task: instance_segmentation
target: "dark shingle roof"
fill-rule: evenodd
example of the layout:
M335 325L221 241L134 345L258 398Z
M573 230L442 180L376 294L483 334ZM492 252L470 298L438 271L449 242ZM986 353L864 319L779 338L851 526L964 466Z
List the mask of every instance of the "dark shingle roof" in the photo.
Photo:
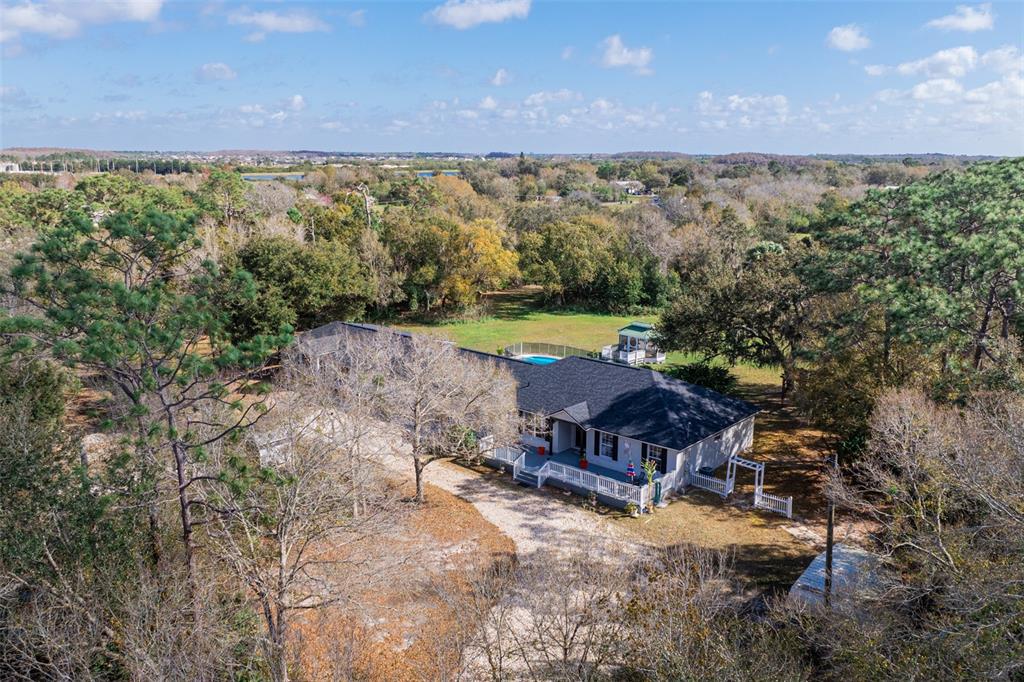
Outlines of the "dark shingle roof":
M518 363L509 367L519 382L518 400L520 409L534 413L549 415L564 410L584 427L613 433L673 449L684 449L758 412L759 408L745 401L725 396L709 389L673 379L651 369L630 367L589 358L569 357L547 365L533 365Z
M519 409L536 414L549 415L562 411L585 428L609 432L677 450L686 448L758 412L759 408L745 401L725 396L709 389L670 378L656 371L574 356L546 365L536 365L519 360L467 349L460 349L464 354L494 361L508 368L518 382L517 400ZM331 338L349 331L374 332L384 329L373 325L334 322L303 334L298 342L314 355L332 350Z

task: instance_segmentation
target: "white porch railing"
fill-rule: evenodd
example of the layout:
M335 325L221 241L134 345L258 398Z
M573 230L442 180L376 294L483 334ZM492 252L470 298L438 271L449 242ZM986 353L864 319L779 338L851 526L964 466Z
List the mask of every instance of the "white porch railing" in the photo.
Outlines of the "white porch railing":
M755 491L754 507L763 509L784 515L788 518L792 518L792 507L793 497L789 496L784 498L766 493Z
M524 452L521 448L505 447L498 447L491 450L490 458L507 464L512 464L519 456L524 454Z
M601 359L608 360L632 365L639 364L659 364L664 363L666 357L664 352L656 351L652 354L647 354L650 352L644 349L623 349L620 345L614 344L602 348L601 353Z
M526 455L525 450L518 455L513 462L513 470L512 472L513 476L513 480L517 479L519 475L523 468L525 460Z
M727 497L732 491L731 481L716 478L712 476L693 471L688 473L689 485L711 491L716 493L723 497Z
M648 486L642 486L626 483L567 465L551 461L547 461L536 473L538 481L542 484L545 479L552 478L591 491L621 500L633 502L642 509L649 498Z

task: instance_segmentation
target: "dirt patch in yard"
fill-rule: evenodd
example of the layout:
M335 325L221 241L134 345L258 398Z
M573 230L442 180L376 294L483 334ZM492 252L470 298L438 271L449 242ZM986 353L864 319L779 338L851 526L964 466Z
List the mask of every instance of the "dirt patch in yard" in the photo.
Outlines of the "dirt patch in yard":
M497 562L514 560L514 546L511 540L483 518L473 505L435 486L427 484L425 504L412 508L396 541L396 554L407 558L399 577L358 595L355 603L311 614L299 627L300 666L307 679L329 679L406 680L443 679L457 640L453 615L438 596L435 585L443 584L448 592L459 588L468 572L481 570ZM402 489L411 497L414 491L410 483Z
M753 447L742 455L746 458L765 463L764 490L770 494L785 497L792 495L794 516L806 519L809 524L824 523L827 505L824 490L827 452L825 448L822 433L806 424L791 405L783 403L777 385L748 385L741 386L741 397L759 406L763 411L755 418L755 434ZM743 468L737 468L735 495L753 498L754 486L754 472ZM725 477L724 466L718 475Z

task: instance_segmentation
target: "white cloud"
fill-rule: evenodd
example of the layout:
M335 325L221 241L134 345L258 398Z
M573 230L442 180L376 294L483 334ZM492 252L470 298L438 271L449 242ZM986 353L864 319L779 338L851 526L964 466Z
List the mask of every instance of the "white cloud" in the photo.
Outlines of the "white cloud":
M889 72L890 68L887 66L874 64L876 65L867 65L863 68L867 74L871 76L880 76L885 74Z
M870 47L871 43L870 39L864 34L862 28L855 24L849 24L835 27L829 32L827 39L827 44L834 49L848 52L862 50Z
M232 13L228 18L228 23L233 25L250 26L257 30L247 35L246 40L253 42L263 41L267 34L275 32L288 33L304 33L329 30L329 26L314 15L301 11L295 11L287 13L280 13L272 11L254 12L247 9Z
M490 81L493 86L503 86L509 81L510 75L508 71L503 68L499 68L491 79Z
M533 107L543 106L550 103L563 102L581 99L581 94L564 88L556 91L542 91L531 94L524 101L524 106Z
M325 121L318 126L323 130L335 132L350 132L349 127L344 123L340 121Z
M494 77L490 80L490 84L495 86L500 87L504 85L509 82L510 77L509 72L504 69L500 69L496 71Z
M956 80L949 78L935 78L921 83L911 88L910 93L911 97L916 100L929 101L950 101L963 93L963 87Z
M631 48L625 46L619 34L615 34L606 38L603 42L604 48L601 64L607 68L631 67L639 74L646 75L653 72L648 66L653 58L653 50L647 47Z
M151 22L157 20L164 0L92 0L88 2L75 0L44 0L38 3L29 0L15 5L0 4L0 42L16 41L26 34L37 34L56 39L66 39L76 36L85 25L119 22Z
M970 135L972 139L980 135L998 133L1007 135L1009 139L1024 139L1024 82L1019 73L1007 73L1000 79L972 89L965 89L958 80L950 78L933 78L918 84L907 90L884 90L875 94L875 101L891 108L883 115L903 130L917 134L926 129L944 138L958 132Z
M306 108L306 103L302 95L296 94L287 99L284 104L283 108L289 109L291 111L296 112L300 112Z
M930 56L919 60L903 63L896 67L897 72L903 75L915 75L922 74L933 78L954 77L962 77L968 72L974 69L978 61L978 55L972 46L962 46L938 51Z
M1018 74L1012 74L1001 80L992 82L980 87L967 91L964 96L965 100L972 102L985 103L1004 103L1015 107L1019 112L1024 113L1024 80Z
M144 110L132 110L126 111L119 110L110 112L98 112L93 114L92 118L93 122L125 121L134 122L143 120L148 116Z
M1006 46L986 52L980 59L983 65L992 69L999 73L1019 73L1024 70L1024 56L1016 46Z
M489 110L493 110L497 108L497 102L494 98L490 96L485 96L481 101L478 106L480 109Z
M926 27L947 31L955 30L969 32L975 32L981 30L991 30L994 26L994 17L991 11L991 4L987 3L974 7L967 5L961 5L957 6L954 14L944 16L927 22Z
M465 30L486 23L499 23L512 19L524 19L528 16L531 6L531 0L448 0L444 4L436 7L426 14L426 18L436 23L461 30Z
M350 12L345 19L350 26L360 28L366 25L366 9L361 9Z
M561 52L561 60L569 60L573 57L574 53L574 48L571 46L564 46Z
M472 110L460 110L457 112L457 116L464 119L471 120L477 119L479 116L479 112Z
M732 127L749 128L757 128L783 125L790 119L790 108L788 98L782 94L770 95L745 95L733 94L723 98L716 97L711 91L702 91L697 97L696 110L702 119L701 128L725 129Z
M236 78L237 74L231 67L224 63L220 62L214 63L205 63L196 70L196 79L202 81L232 80Z

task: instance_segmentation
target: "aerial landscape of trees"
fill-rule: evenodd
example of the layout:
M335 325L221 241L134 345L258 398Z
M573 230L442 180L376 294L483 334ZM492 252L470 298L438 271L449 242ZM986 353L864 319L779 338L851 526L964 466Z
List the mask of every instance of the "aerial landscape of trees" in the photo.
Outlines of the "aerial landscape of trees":
M353 342L340 365L303 358L295 336L336 319L401 324L469 323L495 315L489 300L496 291L522 289L552 313L651 316L661 349L692 354L699 362L662 367L671 376L732 392L736 363L770 368L780 377L772 390L823 435L824 449L839 462L827 492L838 507L872 525L871 547L886 567L873 598L823 609L796 609L772 593L752 601L726 556L698 547L676 546L626 558L593 546L522 565L513 558L464 569L454 584L431 587L431 600L446 609L445 673L421 679L1018 679L1024 664L1024 159L896 161L738 154L715 157L501 157L457 161L459 175L424 175L371 160L296 169L302 179L246 181L232 165L183 167L159 174L120 166L110 172L6 174L0 181L0 677L16 679L312 679L298 648L309 611L354 619L369 588L394 581L416 557L398 552L420 531L402 524L433 501L420 476L430 462L473 452L479 432L512 439L517 428L512 378L487 362L465 362L452 345L434 338ZM416 487L404 490L385 474L380 460L399 451ZM388 423L395 447L384 446L376 422ZM336 679L373 678L354 664ZM620 181L642 182L642 194L629 194Z

